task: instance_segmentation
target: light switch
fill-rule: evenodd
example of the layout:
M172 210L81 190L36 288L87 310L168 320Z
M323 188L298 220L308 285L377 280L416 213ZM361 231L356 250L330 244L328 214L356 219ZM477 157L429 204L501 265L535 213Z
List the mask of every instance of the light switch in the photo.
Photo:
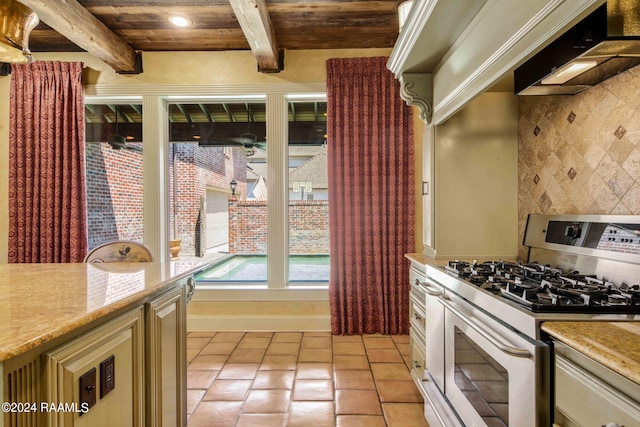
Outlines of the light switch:
M79 407L89 409L95 405L96 401L96 368L94 367L89 371L82 375L79 379ZM81 416L86 412L82 411L79 415Z
M115 356L113 355L100 363L100 398L102 398L115 388Z

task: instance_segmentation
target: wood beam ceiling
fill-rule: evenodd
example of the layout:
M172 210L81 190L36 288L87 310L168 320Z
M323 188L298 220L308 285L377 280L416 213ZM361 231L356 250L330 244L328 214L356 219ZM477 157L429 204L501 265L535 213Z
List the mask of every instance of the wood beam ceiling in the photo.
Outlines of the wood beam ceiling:
M265 0L229 0L231 6L255 57L257 61L259 71L266 73L273 72L280 72L283 68L283 53L279 50L273 28L266 5Z
M38 16L40 20L77 45L106 63L120 73L141 73L141 62L139 54L79 3L75 0L19 0L26 6L33 10Z

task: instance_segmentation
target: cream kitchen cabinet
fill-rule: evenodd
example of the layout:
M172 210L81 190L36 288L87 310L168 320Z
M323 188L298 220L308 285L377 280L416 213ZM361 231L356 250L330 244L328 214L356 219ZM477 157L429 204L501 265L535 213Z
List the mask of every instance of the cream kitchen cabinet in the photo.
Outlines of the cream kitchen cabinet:
M45 420L44 424L52 427L63 426L143 426L145 422L144 399L144 312L143 307L139 307L66 343L43 355L45 385L43 402L61 403L73 406L71 411L41 411Z
M556 403L555 420L554 427L623 426L640 426L640 385L616 373L583 354L559 342L555 342L555 399Z
M186 426L186 306L184 288L180 287L173 290L154 300L147 305L147 366L148 370L147 389L147 395L148 425L157 426Z
M161 291L108 316L105 320L100 319L56 339L3 362L0 366L4 385L2 397L4 401L28 403L29 407L24 406L13 412L5 412L0 420L0 427L47 426L81 427L140 426L186 426L186 287L191 277L184 277Z
M423 146L423 182L422 186L423 202L423 241L425 255L438 259L489 258L499 259L512 258L517 255L518 218L517 211L518 178L517 125L517 100L514 95L502 92L488 92L480 96L443 124L437 126L429 125L425 127Z

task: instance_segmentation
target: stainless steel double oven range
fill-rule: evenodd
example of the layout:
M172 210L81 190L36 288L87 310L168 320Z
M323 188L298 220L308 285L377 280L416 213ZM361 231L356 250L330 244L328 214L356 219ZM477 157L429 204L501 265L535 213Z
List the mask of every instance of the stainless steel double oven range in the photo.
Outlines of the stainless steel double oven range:
M422 377L416 379L425 397L425 415L431 427L472 426L550 426L553 422L553 347L541 334L540 323L552 320L640 320L640 216L608 216L530 215L524 238L529 253L527 261L450 261L444 266L426 265L426 275L412 267L412 304L424 308L423 331L412 324L413 342L425 343L426 362Z

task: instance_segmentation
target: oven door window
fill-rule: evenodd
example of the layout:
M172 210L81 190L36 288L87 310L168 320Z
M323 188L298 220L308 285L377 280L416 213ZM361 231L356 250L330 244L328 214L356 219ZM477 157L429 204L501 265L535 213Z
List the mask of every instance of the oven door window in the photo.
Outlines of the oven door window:
M496 360L471 339L459 328L455 327L454 370L454 380L456 388L460 390L474 410L488 426L500 426L509 425L509 378L508 371Z

